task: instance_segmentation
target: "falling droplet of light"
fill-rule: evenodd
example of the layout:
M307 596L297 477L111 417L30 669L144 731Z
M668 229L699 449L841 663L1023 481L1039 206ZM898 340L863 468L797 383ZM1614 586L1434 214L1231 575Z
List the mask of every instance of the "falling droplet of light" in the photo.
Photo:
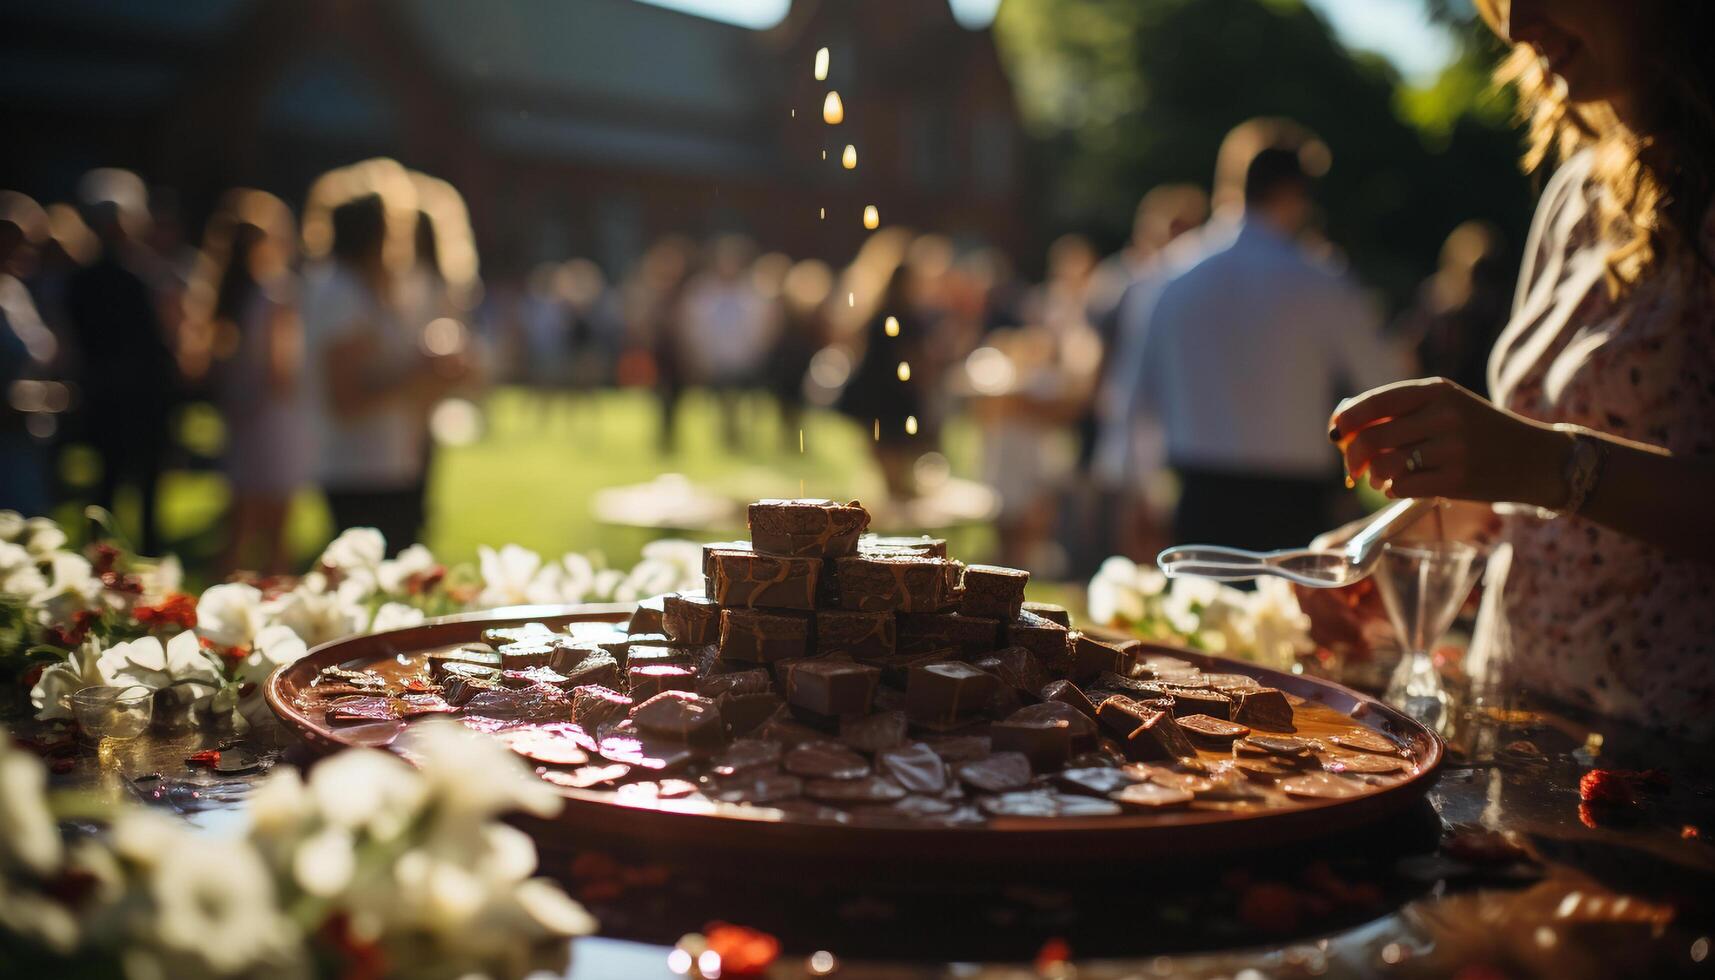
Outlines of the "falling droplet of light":
M905 424L905 430L908 435L916 435L918 431L918 423L915 415L908 415Z
M848 307L850 308L855 307L855 292L848 292Z
M829 125L837 125L843 122L844 116L843 104L837 91L830 90L825 97L823 109L823 118L825 123Z
M816 52L814 66L814 78L820 82L826 80L829 69L830 52L828 47L822 47Z
M826 214L826 210L824 206L819 209L819 217L821 220L825 220Z
M789 109L789 114L791 118L795 118L796 114L795 108Z
M878 418L873 421L873 439L879 443L880 438L880 423Z
M844 149L841 160L843 167L848 170L856 169L857 164L857 152L854 144L847 144Z
M821 152L821 158L826 161L827 158L827 152L825 148Z
M900 361L897 367L897 376L900 381L909 381L911 374L911 369L907 361Z
M888 316L885 321L884 326L884 331L888 337L895 337L899 336L900 330L899 322L895 316Z
M805 452L805 447L804 432L801 427L798 431L798 447L801 454Z
M863 224L866 229L873 230L879 227L879 212L875 205L867 205L863 213Z
M799 499L805 499L807 495L806 492L806 482L804 478L800 478L800 490Z

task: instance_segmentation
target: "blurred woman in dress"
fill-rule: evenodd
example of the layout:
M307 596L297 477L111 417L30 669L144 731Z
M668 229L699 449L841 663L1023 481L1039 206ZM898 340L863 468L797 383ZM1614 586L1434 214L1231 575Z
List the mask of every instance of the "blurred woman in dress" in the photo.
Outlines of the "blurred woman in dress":
M269 574L287 573L286 516L293 496L311 481L314 450L301 378L302 333L296 310L297 290L292 268L295 251L294 223L289 209L278 198L256 189L230 191L208 225L201 255L186 293L187 331L208 337L214 386L227 430L225 469L232 495L230 536L220 565L225 573L248 567Z
M1477 665L1504 657L1509 678L1552 699L1702 740L1715 734L1715 455L1715 65L1706 48L1715 31L1715 5L1652 0L1618 5L1601 0L1481 0L1486 19L1514 47L1501 76L1516 83L1533 138L1527 165L1561 161L1538 205L1509 322L1487 365L1492 402L1444 379L1410 380L1370 391L1338 406L1329 436L1345 442L1351 471L1395 497L1437 496L1462 501L1463 534L1495 541L1472 657ZM1324 632L1351 624L1325 596L1306 599Z

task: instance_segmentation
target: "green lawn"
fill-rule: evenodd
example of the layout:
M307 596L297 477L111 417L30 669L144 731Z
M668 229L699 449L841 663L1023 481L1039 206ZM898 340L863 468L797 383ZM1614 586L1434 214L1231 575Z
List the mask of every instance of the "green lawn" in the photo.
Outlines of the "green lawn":
M665 456L657 451L658 405L646 391L608 391L575 404L562 400L550 406L524 388L501 388L486 399L483 436L469 445L441 447L434 463L427 544L446 562L475 560L477 545L515 543L551 554L567 550L602 552L616 566L634 562L650 533L602 525L590 514L593 495L602 488L644 481L673 471L740 498L800 495L871 499L880 495L880 476L870 460L867 431L835 413L817 410L806 415L803 454L798 453L796 432L786 433L772 403L758 398L751 406L748 445L730 454L721 441L713 398L692 391L680 405L679 451ZM221 519L228 499L225 484L216 471L170 472L163 491L163 533L193 572L206 568L224 540ZM334 532L318 494L307 492L295 503L289 522L290 540L301 564L310 561ZM976 464L976 433L968 424L949 425L945 447L955 474L970 475ZM186 442L212 454L220 440L218 420L206 412L192 412L183 427ZM986 530L962 534L950 543L963 558L980 558L991 540ZM135 505L122 498L119 509L123 527L135 528ZM73 453L65 467L75 480L86 462ZM61 518L75 516L74 505L65 506Z

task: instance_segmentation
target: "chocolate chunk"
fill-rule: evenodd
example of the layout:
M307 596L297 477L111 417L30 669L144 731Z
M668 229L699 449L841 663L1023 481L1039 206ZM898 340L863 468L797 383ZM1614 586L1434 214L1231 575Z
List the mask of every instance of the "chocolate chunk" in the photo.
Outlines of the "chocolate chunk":
M1329 753L1321 756L1321 763L1324 770L1332 773L1351 773L1376 775L1397 772L1405 768L1405 761L1395 756L1356 752L1348 753Z
M1136 760L1168 760L1196 755L1195 749L1169 713L1128 698L1116 696L1105 699L1098 708L1098 719L1106 729L1116 735L1127 757Z
M913 654L899 654L870 662L882 670L882 682L897 689L903 689L908 685L910 671L915 668L929 664L957 660L960 651L951 648L929 650Z
M571 721L571 702L565 693L555 688L544 685L534 685L518 690L504 688L479 692L464 705L466 716L478 716L504 721L522 721L538 723L559 720Z
M598 645L602 643L625 639L628 635L628 629L616 623L603 621L572 621L563 627L564 636L575 645Z
M1030 650L1046 668L1052 671L1063 671L1069 667L1069 631L1059 624L1025 611L1004 626L1002 641L1005 646L1021 646Z
M771 691L748 693L722 693L716 699L720 706L721 714L730 732L736 736L750 733L776 713L783 706L783 701Z
M1097 708L1076 684L1068 680L1056 680L1045 685L1039 690L1040 697L1045 701L1061 702L1069 705L1093 720L1097 717Z
M631 770L630 766L615 763L604 765L587 765L568 770L539 770L538 774L545 780L557 786L570 789L587 789L610 785L625 777Z
M1069 629L1072 625L1070 612L1064 607L1053 603L1030 601L1025 601L1022 606L1022 611L1031 613L1036 616L1049 620Z
M711 761L711 771L718 776L729 776L741 771L761 767L772 767L778 764L783 754L783 748L776 742L754 739L741 739L733 742Z
M1164 685L1163 689L1173 700L1172 712L1176 718L1192 715L1201 715L1225 720L1231 717L1232 702L1227 696L1216 691Z
M503 687L522 688L541 683L567 690L578 685L568 683L568 678L550 667L543 666L516 670L503 670L500 677Z
M1025 589L1029 579L1029 573L1021 570L990 565L975 564L965 567L962 581L964 593L959 610L965 615L1007 621L1016 618L1023 608Z
M629 693L634 700L642 702L666 690L694 691L697 679L693 671L687 667L678 665L651 665L627 668L627 680Z
M865 534L858 540L858 554L908 554L943 559L948 557L947 542L943 539L933 538L926 535L914 537L908 536L881 536L873 534Z
M913 654L935 649L953 648L959 650L962 656L974 657L994 651L999 641L999 620L970 617L955 613L900 613L898 617L898 648L900 653Z
M998 678L971 665L957 662L942 662L913 667L908 675L906 711L912 721L933 724L950 724L985 707L999 686Z
M905 713L897 711L883 711L861 717L843 719L840 724L839 739L842 743L860 751L872 753L897 746L904 742L908 726Z
M761 500L749 505L748 516L752 546L761 553L802 557L827 558L853 554L857 549L858 538L868 527L870 516L860 503L839 504L830 500L797 499L793 500Z
M597 685L610 688L622 687L622 677L619 665L612 655L599 649L592 651L585 651L580 660L557 669L567 677L567 687L575 688L580 686Z
M999 650L975 662L976 666L997 676L1005 687L1021 692L1029 701L1041 700L1041 690L1051 682L1049 676L1035 655L1025 648L1016 646Z
M991 741L996 751L1015 751L1025 755L1037 771L1052 771L1061 768L1072 756L1075 742L1081 747L1094 744L1096 731L1094 723L1074 708L1057 702L1045 702L1023 708L990 726Z
M1116 644L1100 640L1082 632L1074 631L1069 634L1070 640L1071 659L1068 673L1075 680L1092 679L1104 672L1110 672L1123 676L1128 673L1132 660L1125 650Z
M1192 736L1215 741L1229 741L1250 734L1249 727L1198 713L1177 718L1180 727Z
M435 681L445 684L454 678L493 680L498 679L500 672L498 663L499 657L496 653L496 664L492 665L480 663L457 661L448 661L440 664L438 672L434 672L435 665L430 666Z
M898 634L895 617L891 612L858 612L838 610L820 610L815 614L817 651L824 655L846 655L858 660L882 660L894 655L898 647Z
M774 689L768 671L763 669L749 669L703 677L698 684L696 693L712 698L727 694L744 694L767 693Z
M1111 793L1137 782L1137 778L1121 769L1110 767L1082 767L1065 769L1053 776L1056 783L1071 792L1106 798Z
M799 798L803 792L803 781L799 777L776 771L761 770L741 772L732 777L719 780L715 785L710 795L717 801L729 803L760 804Z
M582 727L567 722L537 725L526 725L496 733L495 737L499 739L511 750L528 760L547 765L580 766L589 761L589 753L595 751L596 743Z
M839 605L845 610L871 612L890 611L917 612L934 612L949 608L957 599L956 586L948 581L948 575L956 573L956 565L939 559L909 556L859 556L837 558L833 561Z
M1399 751L1398 745L1384 735L1367 729L1355 728L1329 737L1329 741L1340 746L1365 752L1375 753L1394 754Z
M672 593L663 596L663 614L662 631L673 643L681 645L702 645L718 642L720 606L712 599L702 595L687 593Z
M822 572L821 559L766 555L755 552L716 551L712 554L714 582L713 598L723 607L759 607L806 610L814 609L818 585Z
M686 647L651 643L640 643L634 642L629 645L625 662L627 667L667 664L689 665L691 661L690 649Z
M864 758L846 747L835 742L817 741L801 744L786 753L783 760L784 769L796 775L819 779L860 779L870 774L870 765Z
M1165 786L1154 783L1140 782L1125 787L1110 794L1111 799L1125 806L1149 809L1155 809L1186 804L1194 799L1194 794L1188 790Z
M545 642L553 635L551 630L544 624L537 622L530 622L518 626L506 627L494 627L483 630L481 637L483 642L495 648L518 642Z
M494 650L484 647L474 648L464 647L453 651L433 652L425 657L430 678L437 682L443 682L449 668L456 664L465 666L458 667L461 672L468 672L471 667L485 667L491 670L498 670L502 663L500 655ZM478 676L473 673L467 673L467 676Z
M496 690L504 687L497 676L490 678L452 676L448 678L443 690L443 696L450 705L461 706L466 704L480 692L486 690Z
M1289 732L1294 730L1292 722L1292 709L1283 692L1273 688L1261 687L1253 690L1235 690L1230 695L1233 705L1231 715L1231 720L1256 728Z
M724 728L719 710L715 701L681 690L667 690L639 704L632 710L631 719L641 732L691 743L709 744L724 741Z
M394 701L386 696L354 695L340 698L329 703L326 716L329 722L385 721L396 720L401 716Z
M1222 673L1203 673L1201 681L1211 689L1224 693L1230 693L1235 690L1247 690L1259 688L1263 685L1249 675Z
M559 638L551 637L541 640L526 640L514 642L503 645L499 649L503 667L514 670L547 665L554 661L560 648Z
M868 776L856 779L810 779L804 783L804 796L825 802L847 804L878 803L890 803L903 799L907 792L897 783L882 776Z
M802 660L793 665L786 677L786 699L789 705L829 718L859 717L868 714L880 673L877 668L853 662L823 658Z
M990 739L986 736L966 735L927 737L921 743L926 745L946 762L954 763L979 759L989 755L992 747Z
M882 773L890 777L911 792L938 796L947 789L947 763L931 748L920 741L881 751L876 754L876 768Z
M722 610L721 619L720 659L724 661L769 663L790 658L807 656L810 650L811 620L805 615L787 612L769 612L743 608Z
M1018 752L997 752L989 757L958 764L954 769L961 782L973 789L989 793L1000 793L1018 789L1028 784L1032 774L1031 764L1026 756Z
M664 613L664 595L642 599L634 611L627 627L627 632L632 635L662 633Z
M588 731L594 732L601 726L627 717L634 702L630 697L601 685L587 685L574 688L571 692L571 720Z
M1340 799L1361 795L1365 789L1364 785L1348 778L1324 772L1311 772L1292 776L1281 781L1279 785L1281 790L1291 796L1313 799Z
M646 736L638 734L611 734L598 741L597 752L608 761L654 771L668 771L683 765L693 759L693 752L681 742L654 736Z

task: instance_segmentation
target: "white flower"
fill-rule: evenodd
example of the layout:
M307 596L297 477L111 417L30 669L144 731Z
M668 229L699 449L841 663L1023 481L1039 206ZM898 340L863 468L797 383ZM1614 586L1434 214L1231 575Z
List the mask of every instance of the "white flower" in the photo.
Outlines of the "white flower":
M0 542L13 543L22 535L25 525L25 520L20 513L14 510L0 510Z
M401 736L400 746L416 765L431 792L440 803L439 811L484 818L512 811L525 811L541 817L557 813L563 801L544 781L533 778L518 756L503 747L497 740L474 734L457 723L443 719L429 719L413 725Z
M1190 635L1198 631L1203 613L1210 607L1220 601L1224 590L1235 591L1213 580L1193 577L1174 578L1171 588L1163 599L1162 610L1171 627L1179 633Z
M253 644L257 635L268 621L264 611L262 593L253 586L241 583L227 583L212 586L200 596L196 609L197 633L217 645L227 647L247 647Z
M45 559L64 548L68 540L63 530L51 519L38 517L25 520L23 531L19 538L31 554L40 559Z
M515 544L508 544L498 551L484 546L478 549L480 571L484 587L477 601L480 606L488 607L557 602L565 601L567 579L564 562L544 567L540 555Z
M31 691L31 703L37 710L36 717L41 720L68 719L73 717L71 710L64 703L66 696L90 686L109 686L111 679L101 671L101 648L99 640L90 637L63 662L52 664L45 668Z
M361 570L373 572L381 564L386 552L385 538L379 530L371 527L348 528L329 544L319 559L319 564L327 566L348 574Z
M178 592L182 589L184 576L182 564L176 556L169 554L149 564L139 566L135 573L141 585L145 601L157 601L162 598Z
M5 729L0 728L0 878L9 876L19 869L44 878L60 867L64 854L57 823L48 808L46 800L47 772L40 760L26 751L15 747Z
M376 572L377 584L381 591L389 595L401 595L406 592L409 581L414 577L427 576L438 564L429 549L420 544L414 544L401 551L397 558L380 562Z
M317 811L328 824L354 831L363 831L380 840L393 840L413 823L429 794L424 780L399 758L377 750L355 749L339 753L312 769L307 786Z
M38 619L44 626L68 623L76 612L97 610L102 603L104 588L89 562L80 555L68 552L56 552L49 557L50 571L48 585L29 598L29 604L38 610Z
M48 589L48 581L42 574L36 560L23 546L7 541L0 541L0 593L29 597Z
M702 545L682 539L663 539L647 543L642 550L642 557L647 560L667 563L676 567L679 571L680 583L701 581Z
M138 685L153 690L167 688L178 682L186 682L197 698L211 693L222 684L221 668L201 646L195 633L183 631L163 644L156 637L146 636L133 641L117 644L101 654L98 667L110 686Z
M1258 581L1256 592L1251 595L1248 604L1254 655L1259 662L1282 669L1288 668L1301 656L1313 651L1316 645L1310 636L1311 621L1301 610L1291 584L1281 579L1264 578Z
M607 601L619 598L627 585L625 573L615 569L604 569L596 572L586 591L580 593L574 598L568 590L567 597L568 602L591 601ZM655 592L633 592L626 601L632 601L659 593Z
M287 626L311 647L362 632L367 624L367 610L347 592L325 592L325 579L318 575L307 575L298 587L267 604L267 610L274 622Z
M565 602L580 602L596 588L597 573L594 565L588 556L577 553L568 553L561 558L560 566L563 571L563 580L560 587Z
M303 640L288 627L282 624L273 624L262 628L253 638L249 653L239 664L236 671L236 679L242 683L262 683L278 668L294 662L306 654L307 647Z
M376 611L374 619L369 628L369 632L376 633L418 625L425 621L425 613L420 609L400 602L389 602L384 604Z
M287 956L299 939L289 919L278 908L274 878L257 853L244 842L180 828L162 838L166 849L149 876L146 889L156 912L142 941L156 943L172 954L205 963L211 973L224 976L268 964Z
M677 590L682 583L681 569L671 562L644 557L614 589L604 594L603 598L612 598L621 601L632 601Z

